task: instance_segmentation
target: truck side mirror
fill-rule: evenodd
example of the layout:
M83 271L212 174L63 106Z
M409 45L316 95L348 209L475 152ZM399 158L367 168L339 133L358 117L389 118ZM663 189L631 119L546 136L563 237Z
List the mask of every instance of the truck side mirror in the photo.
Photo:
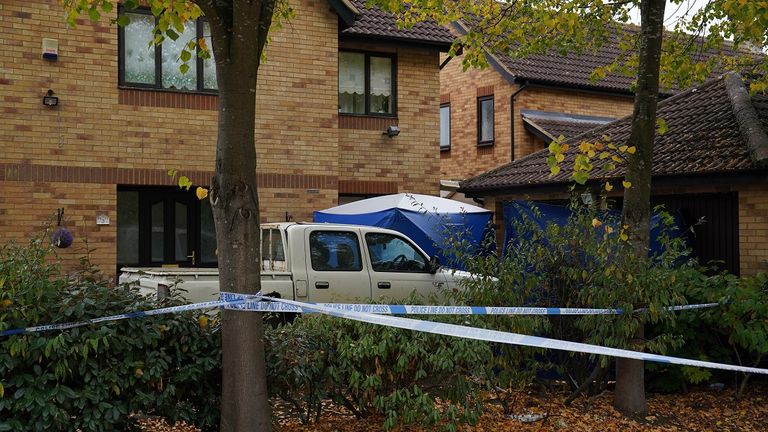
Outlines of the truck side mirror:
M438 256L432 256L430 259L428 267L429 271L431 274L435 274L440 267L440 263L438 258L436 257Z

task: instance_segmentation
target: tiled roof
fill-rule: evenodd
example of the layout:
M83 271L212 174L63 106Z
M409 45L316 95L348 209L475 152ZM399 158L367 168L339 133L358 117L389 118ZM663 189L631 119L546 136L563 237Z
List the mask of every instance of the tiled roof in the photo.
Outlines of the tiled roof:
M725 173L753 171L768 168L768 96L756 95L750 97L740 77L735 74L729 74L707 82L699 87L678 94L659 103L657 117L666 120L668 130L662 135L656 134L653 157L653 176L713 175ZM631 126L631 115L564 142L570 146L565 159L561 164L561 173L551 177L547 163L548 149L540 151L462 182L460 191L475 195L482 192L524 188L535 185L560 184L568 183L573 169L573 162L579 143L602 141L604 136L617 146L628 142ZM603 161L594 161L595 168L590 175L593 179L623 177L622 165L610 173L602 169Z
M501 52L491 52L491 63L502 69L503 74L519 83L529 82L538 84L571 87L619 93L631 93L635 77L626 75L618 71L609 73L604 78L594 81L589 78L597 68L610 65L615 59L628 55L619 48L623 38L635 38L639 32L639 27L629 24L622 24L608 34L605 42L594 50L588 49L579 54L572 52L562 53L555 50L542 54L534 54L521 58L515 58ZM728 55L733 54L731 42L725 41L721 50L711 49L703 53L699 52L692 54L695 61L702 61L722 53ZM464 32L473 24L457 23L457 30ZM662 93L673 94L678 90L674 89L661 89ZM704 42L700 37L697 41Z
M371 38L396 40L408 42L415 42L448 46L453 42L454 38L448 29L439 25L432 21L421 22L408 29L401 29L397 27L395 15L382 11L378 8L366 8L364 0L348 0L361 13L356 16L353 24L341 31L341 35L352 36L359 36Z
M521 110L521 116L525 127L548 143L553 139L563 136L567 139L579 135L588 131L616 120L615 118L579 115L531 110Z

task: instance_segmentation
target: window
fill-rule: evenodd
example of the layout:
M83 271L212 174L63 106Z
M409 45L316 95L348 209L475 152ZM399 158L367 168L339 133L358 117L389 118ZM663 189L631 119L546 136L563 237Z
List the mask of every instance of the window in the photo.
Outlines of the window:
M215 65L212 53L210 58L205 59L195 56L188 62L189 70L185 73L180 72L180 57L183 47L192 41L204 38L208 47L212 47L211 40L210 25L202 19L185 23L184 30L175 41L168 37L158 46L152 45L153 31L157 19L147 10L139 9L128 12L121 12L131 20L126 26L119 29L120 48L119 65L120 63L119 80L120 85L143 88L168 89L184 91L215 91L217 87Z
M362 263L357 234L352 232L332 231L315 231L310 234L310 256L312 268L317 271L362 271Z
M428 260L415 248L409 243L403 239L390 234L368 233L365 237L371 260L372 269L376 272L398 272L425 273L429 272Z
M339 113L344 114L389 116L395 115L395 96L396 92L395 83L395 56L346 51L339 51Z
M478 118L477 122L478 126L478 146L493 145L494 141L494 100L493 96L487 96L478 98Z
M261 248L262 270L285 271L286 269L286 260L282 236L280 230L272 228L261 230L261 236L262 244Z
M444 104L440 106L440 150L449 150L451 145L451 121L450 104Z

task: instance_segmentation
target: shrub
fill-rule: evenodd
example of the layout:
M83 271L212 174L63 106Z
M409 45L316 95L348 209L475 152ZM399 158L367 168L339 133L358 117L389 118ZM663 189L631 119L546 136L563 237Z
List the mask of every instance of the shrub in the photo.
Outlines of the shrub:
M93 324L67 330L13 335L0 340L0 430L123 430L130 426L129 414L137 412L160 415L171 421L182 419L209 430L217 429L219 416L220 342L215 326L206 325L208 318L199 319L195 312L162 316L137 318L108 323ZM24 246L9 244L0 248L0 330L50 323L63 323L178 304L178 300L170 299L159 305L126 286L110 288L97 271L84 260L84 270L68 277L63 276L49 249L41 239Z
M419 423L425 425L443 424L449 429L462 422L473 424L481 415L482 404L477 392L480 388L473 376L477 373L476 367L485 363L490 351L484 343L362 323L313 314L299 317L293 323L267 331L267 366L270 392L296 407L303 422L319 419L323 399L330 399L347 408L360 418L377 413L384 416L383 428L388 429L398 424ZM425 317L425 319L446 321L446 317ZM460 317L448 317L450 321L459 322ZM438 397L445 404L440 407L437 402Z

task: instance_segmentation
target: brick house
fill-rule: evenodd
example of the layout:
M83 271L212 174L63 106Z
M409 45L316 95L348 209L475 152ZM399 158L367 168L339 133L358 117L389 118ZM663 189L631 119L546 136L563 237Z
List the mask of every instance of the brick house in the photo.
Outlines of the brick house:
M107 271L123 265L215 265L215 238L209 205L174 186L166 171L174 168L198 185L206 185L213 174L217 119L215 68L211 62L194 58L188 75L178 73L178 49L185 37L206 37L209 28L203 19L189 24L177 43L167 41L159 48L147 48L154 17L146 11L130 11L131 24L123 28L81 19L76 29L67 28L58 0L11 0L0 3L0 39L5 49L0 61L0 139L5 150L0 158L0 237L4 241L26 239L54 220L57 208L65 208L64 224L75 234L75 245L60 252L68 267L77 262L87 239L93 261ZM391 15L363 7L362 0L302 0L292 3L297 16L274 35L266 51L267 61L260 68L257 96L257 141L259 194L263 221L310 220L312 212L360 196L408 191L436 195L439 182L439 52L447 50L452 39L449 31L426 22L408 30L398 30ZM58 43L58 59L48 60L41 57L44 38ZM59 105L46 107L41 101L50 88ZM383 132L395 125L402 132L392 138Z
M659 102L657 115L668 123L668 130L655 138L653 161L652 204L664 204L667 210L680 213L687 225L693 225L692 249L701 262L722 261L722 267L735 274L749 275L768 270L768 96L759 94L750 96L742 79L737 74L728 74ZM503 218L502 207L504 201L514 199L549 201L567 199L576 148L583 141L596 142L607 136L616 146L628 141L631 125L630 116L565 141L570 147L560 173L552 177L547 163L548 150L541 150L464 181L460 190L470 197L485 198L488 208L493 208L499 221ZM622 167L609 173L602 169L603 162L596 160L589 189L599 189L605 180L613 180L614 189L611 196L620 206ZM703 218L704 224L696 225Z
M633 78L616 73L607 75L604 79L594 82L589 77L596 67L610 64L619 52L618 40L614 38L598 50L581 55L549 53L517 59L501 54L486 54L490 66L484 70L471 69L463 72L461 56L451 59L443 58L444 65L440 71L441 117L441 161L440 174L442 180L462 180L537 151L561 134L568 138L631 113L634 96L630 90ZM459 23L454 26L458 34L467 32L465 24Z

